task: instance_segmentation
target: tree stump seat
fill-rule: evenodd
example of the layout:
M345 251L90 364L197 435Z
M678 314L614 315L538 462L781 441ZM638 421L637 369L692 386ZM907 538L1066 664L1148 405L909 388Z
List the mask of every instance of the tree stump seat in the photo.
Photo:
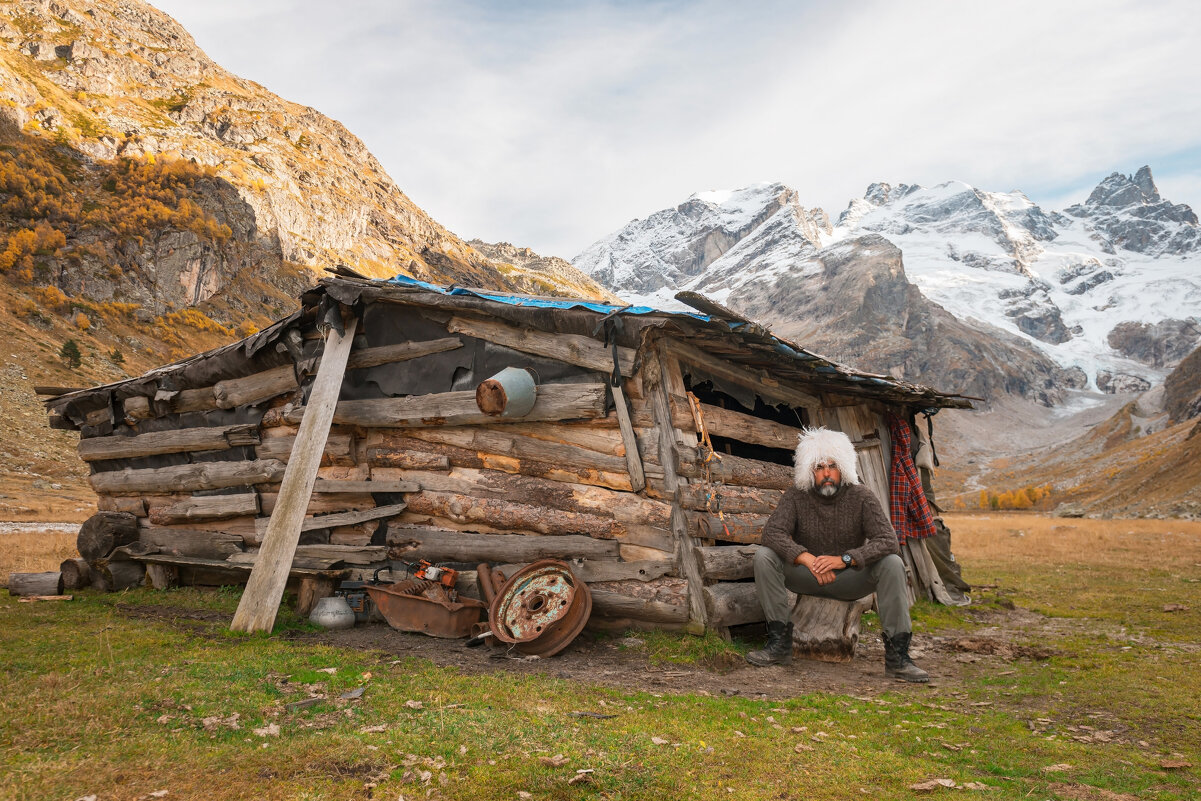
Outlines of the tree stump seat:
M874 607L875 593L853 601L846 601L816 596L799 595L791 615L793 625L793 655L818 661L841 663L851 661L854 656L859 634L862 614Z

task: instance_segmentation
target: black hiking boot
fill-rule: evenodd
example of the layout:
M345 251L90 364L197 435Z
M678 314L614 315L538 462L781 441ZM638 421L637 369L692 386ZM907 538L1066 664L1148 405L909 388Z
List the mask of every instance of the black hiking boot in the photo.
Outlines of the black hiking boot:
M919 683L929 682L929 674L917 666L909 656L909 647L912 635L909 631L890 636L886 634L882 634L885 650L885 675L910 682Z
M793 629L793 622L767 621L768 638L767 643L763 649L747 653L747 661L754 666L787 665L792 663Z

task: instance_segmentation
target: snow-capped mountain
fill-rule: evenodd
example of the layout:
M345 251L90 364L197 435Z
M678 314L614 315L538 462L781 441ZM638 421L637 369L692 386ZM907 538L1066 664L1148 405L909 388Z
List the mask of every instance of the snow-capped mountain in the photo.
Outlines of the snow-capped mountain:
M1046 212L1020 192L992 193L955 181L933 186L871 184L863 198L853 200L832 226L823 210L802 208L796 192L780 184L762 184L731 192L699 192L680 206L635 221L582 252L572 263L628 300L675 308L674 293L684 289L701 292L835 357L959 391L991 394L1001 390L1054 402L1060 389L1091 387L1111 392L1135 391L1160 382L1169 369L1201 341L1201 229L1191 208L1161 199L1147 166L1132 176L1110 175L1084 201L1061 212ZM878 341L864 341L866 319L892 320L878 328ZM955 340L962 346L948 365L947 343L920 341L932 337ZM862 274L859 282L835 280L836 275ZM913 316L927 318L925 330L915 330ZM903 287L913 284L920 297L907 297ZM982 337L996 340L982 350ZM972 378L973 370L993 376Z

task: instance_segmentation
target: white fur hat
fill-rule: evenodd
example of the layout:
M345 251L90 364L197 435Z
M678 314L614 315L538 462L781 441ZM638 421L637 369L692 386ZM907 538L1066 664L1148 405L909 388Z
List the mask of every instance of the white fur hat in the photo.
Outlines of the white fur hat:
M817 463L828 460L836 464L842 476L842 484L859 484L856 453L853 445L847 434L820 427L804 429L795 452L794 462L795 466L794 481L796 487L802 490L808 490L814 487L813 468Z

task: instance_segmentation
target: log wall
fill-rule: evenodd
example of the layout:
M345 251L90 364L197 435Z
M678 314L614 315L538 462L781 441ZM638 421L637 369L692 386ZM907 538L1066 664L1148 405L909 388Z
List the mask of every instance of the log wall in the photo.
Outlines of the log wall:
M507 571L541 558L571 559L581 578L592 584L596 622L720 630L761 618L750 581L752 557L764 523L792 482L792 466L729 454L706 463L698 447L698 420L690 406L682 365L701 362L708 373L753 388L769 401L805 409L809 419L845 431L856 441L862 478L877 493L887 491L887 440L879 410L787 386L687 344L650 335L639 349L617 348L620 388L603 383L540 384L534 411L521 420L489 417L475 408L473 390L338 402L304 519L293 567L318 570L352 566L368 573L394 559L494 563ZM138 546L165 559L225 561L239 577L256 561L304 413L302 384L309 379L288 365L202 387L123 401L124 421L109 435L83 438L78 453L94 467L91 482L103 511L134 521ZM445 317L445 336L426 342L372 344L351 353L351 369L392 363L484 342L594 371L606 380L613 371L614 352L598 339L525 330L498 320L463 314ZM710 434L735 443L791 451L801 429L702 402L699 422ZM192 413L256 408L258 423L198 426ZM164 430L164 417L188 413L190 425ZM91 564L97 576L112 576L103 554ZM189 463L141 467L157 456ZM157 564L149 580L159 585L169 569ZM249 458L227 456L241 446Z

